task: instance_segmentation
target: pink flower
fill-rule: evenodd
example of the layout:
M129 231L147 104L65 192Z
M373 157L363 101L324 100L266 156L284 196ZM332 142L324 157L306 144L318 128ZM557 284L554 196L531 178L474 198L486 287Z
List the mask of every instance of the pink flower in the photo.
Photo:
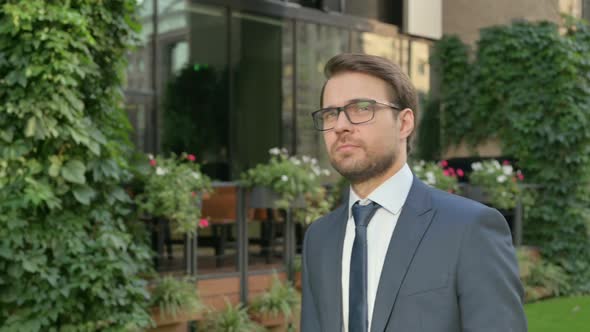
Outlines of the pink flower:
M452 176L456 175L455 174L455 170L452 168L448 168L449 174Z
M195 161L196 159L195 155L191 154L188 154L186 158L190 161Z
M444 175L447 176L451 176L451 174L449 170L448 169L444 169L443 172Z
M503 165L510 165L510 162L508 160L504 160L503 163Z
M155 159L151 159L149 162L149 164L153 167L155 167L157 163Z
M209 225L209 221L207 219L203 218L201 219L200 219L199 223L199 227L204 228L208 227Z
M448 166L448 162L446 160L442 160L440 163L440 164L442 167L446 167Z
M522 181L524 180L524 175L520 172L519 171L517 175L519 180Z
M457 171L457 175L460 177L463 177L464 175L464 171L462 169L458 169Z

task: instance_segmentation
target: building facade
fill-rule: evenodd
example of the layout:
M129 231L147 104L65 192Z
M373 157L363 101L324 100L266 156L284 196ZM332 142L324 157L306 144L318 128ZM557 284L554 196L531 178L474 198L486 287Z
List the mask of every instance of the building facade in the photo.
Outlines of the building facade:
M334 55L345 52L359 52L384 56L399 64L409 74L422 96L428 95L431 84L429 60L432 41L441 35L441 1L329 0L274 1L270 0L144 0L140 2L142 31L138 47L130 54L125 91L129 117L134 128L133 140L138 148L146 152L194 152L204 165L204 171L215 179L224 181L236 179L242 171L266 160L271 147L284 147L294 154L316 157L324 167L329 165L320 135L314 130L310 115L318 107L320 90L324 81L323 66Z

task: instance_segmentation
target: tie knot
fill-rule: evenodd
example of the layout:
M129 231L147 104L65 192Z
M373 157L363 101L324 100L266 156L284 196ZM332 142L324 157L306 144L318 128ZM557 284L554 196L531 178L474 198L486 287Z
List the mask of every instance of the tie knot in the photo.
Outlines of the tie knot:
M367 227L371 219L375 212L379 209L380 205L374 202L367 205L360 205L360 201L356 201L352 208L352 212L353 218L357 227L360 226Z

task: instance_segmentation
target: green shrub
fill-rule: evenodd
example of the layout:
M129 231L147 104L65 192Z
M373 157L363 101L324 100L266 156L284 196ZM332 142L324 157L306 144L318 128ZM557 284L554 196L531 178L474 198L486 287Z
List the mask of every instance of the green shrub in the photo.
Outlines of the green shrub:
M476 52L470 55L468 47L455 37L445 37L435 45L435 60L440 70L441 84L443 149L463 141L473 146L490 138L500 139L503 155L511 156L518 161L518 167L527 173L527 183L540 185L535 196L535 206L525 211L524 236L525 243L541 248L545 258L563 268L569 276L576 292L590 292L590 240L586 219L590 212L590 111L590 64L587 60L590 49L590 28L586 23L568 20L562 26L549 22L516 22L507 26L495 26L482 29Z
M533 301L548 297L559 296L570 291L568 276L563 269L554 264L548 262L542 259L538 251L530 248L522 247L517 249L517 254L520 271L520 277L525 289L525 297L527 301Z
M252 321L248 315L247 308L241 305L233 306L226 299L226 307L224 310L217 312L212 312L207 315L202 327L203 331L230 332L260 332L264 331L264 328Z
M180 280L170 276L166 276L156 281L156 285L152 291L152 306L159 307L161 316L169 315L175 317L180 311L189 312L195 312L204 309L204 307L198 295L196 287L195 281L188 278Z
M281 313L288 320L292 317L294 308L299 304L299 295L293 286L288 283L282 283L275 272L270 290L255 298L250 305L249 311L254 313L263 314L267 314L273 316L277 316Z
M0 318L0 331L110 331L133 330L150 324L146 283L139 275L149 269L150 250L129 231L131 200L120 184L130 179L126 157L132 150L128 139L130 127L123 106L121 85L125 67L125 55L138 27L135 17L136 0L89 1L8 0L0 4L0 189Z

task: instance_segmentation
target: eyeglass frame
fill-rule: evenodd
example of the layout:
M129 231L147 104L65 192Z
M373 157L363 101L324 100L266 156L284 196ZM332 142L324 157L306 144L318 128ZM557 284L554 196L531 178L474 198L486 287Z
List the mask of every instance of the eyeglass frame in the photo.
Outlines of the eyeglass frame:
M348 114L345 109L350 106L356 104L360 102L370 102L374 105L379 105L391 108L400 111L404 109L397 104L388 102L381 102L371 99L354 99L349 103L340 107L332 107L322 108L311 113L312 119L314 124L314 128L319 131L326 131L331 130L335 128L335 126L331 128L327 129L321 129L317 128L315 119L317 114L323 111L330 110L337 110L336 120L339 118L340 113L344 113L347 119L351 124L356 125L365 123L369 122L374 119L376 110L373 110L371 118L365 121L359 122L353 122Z

